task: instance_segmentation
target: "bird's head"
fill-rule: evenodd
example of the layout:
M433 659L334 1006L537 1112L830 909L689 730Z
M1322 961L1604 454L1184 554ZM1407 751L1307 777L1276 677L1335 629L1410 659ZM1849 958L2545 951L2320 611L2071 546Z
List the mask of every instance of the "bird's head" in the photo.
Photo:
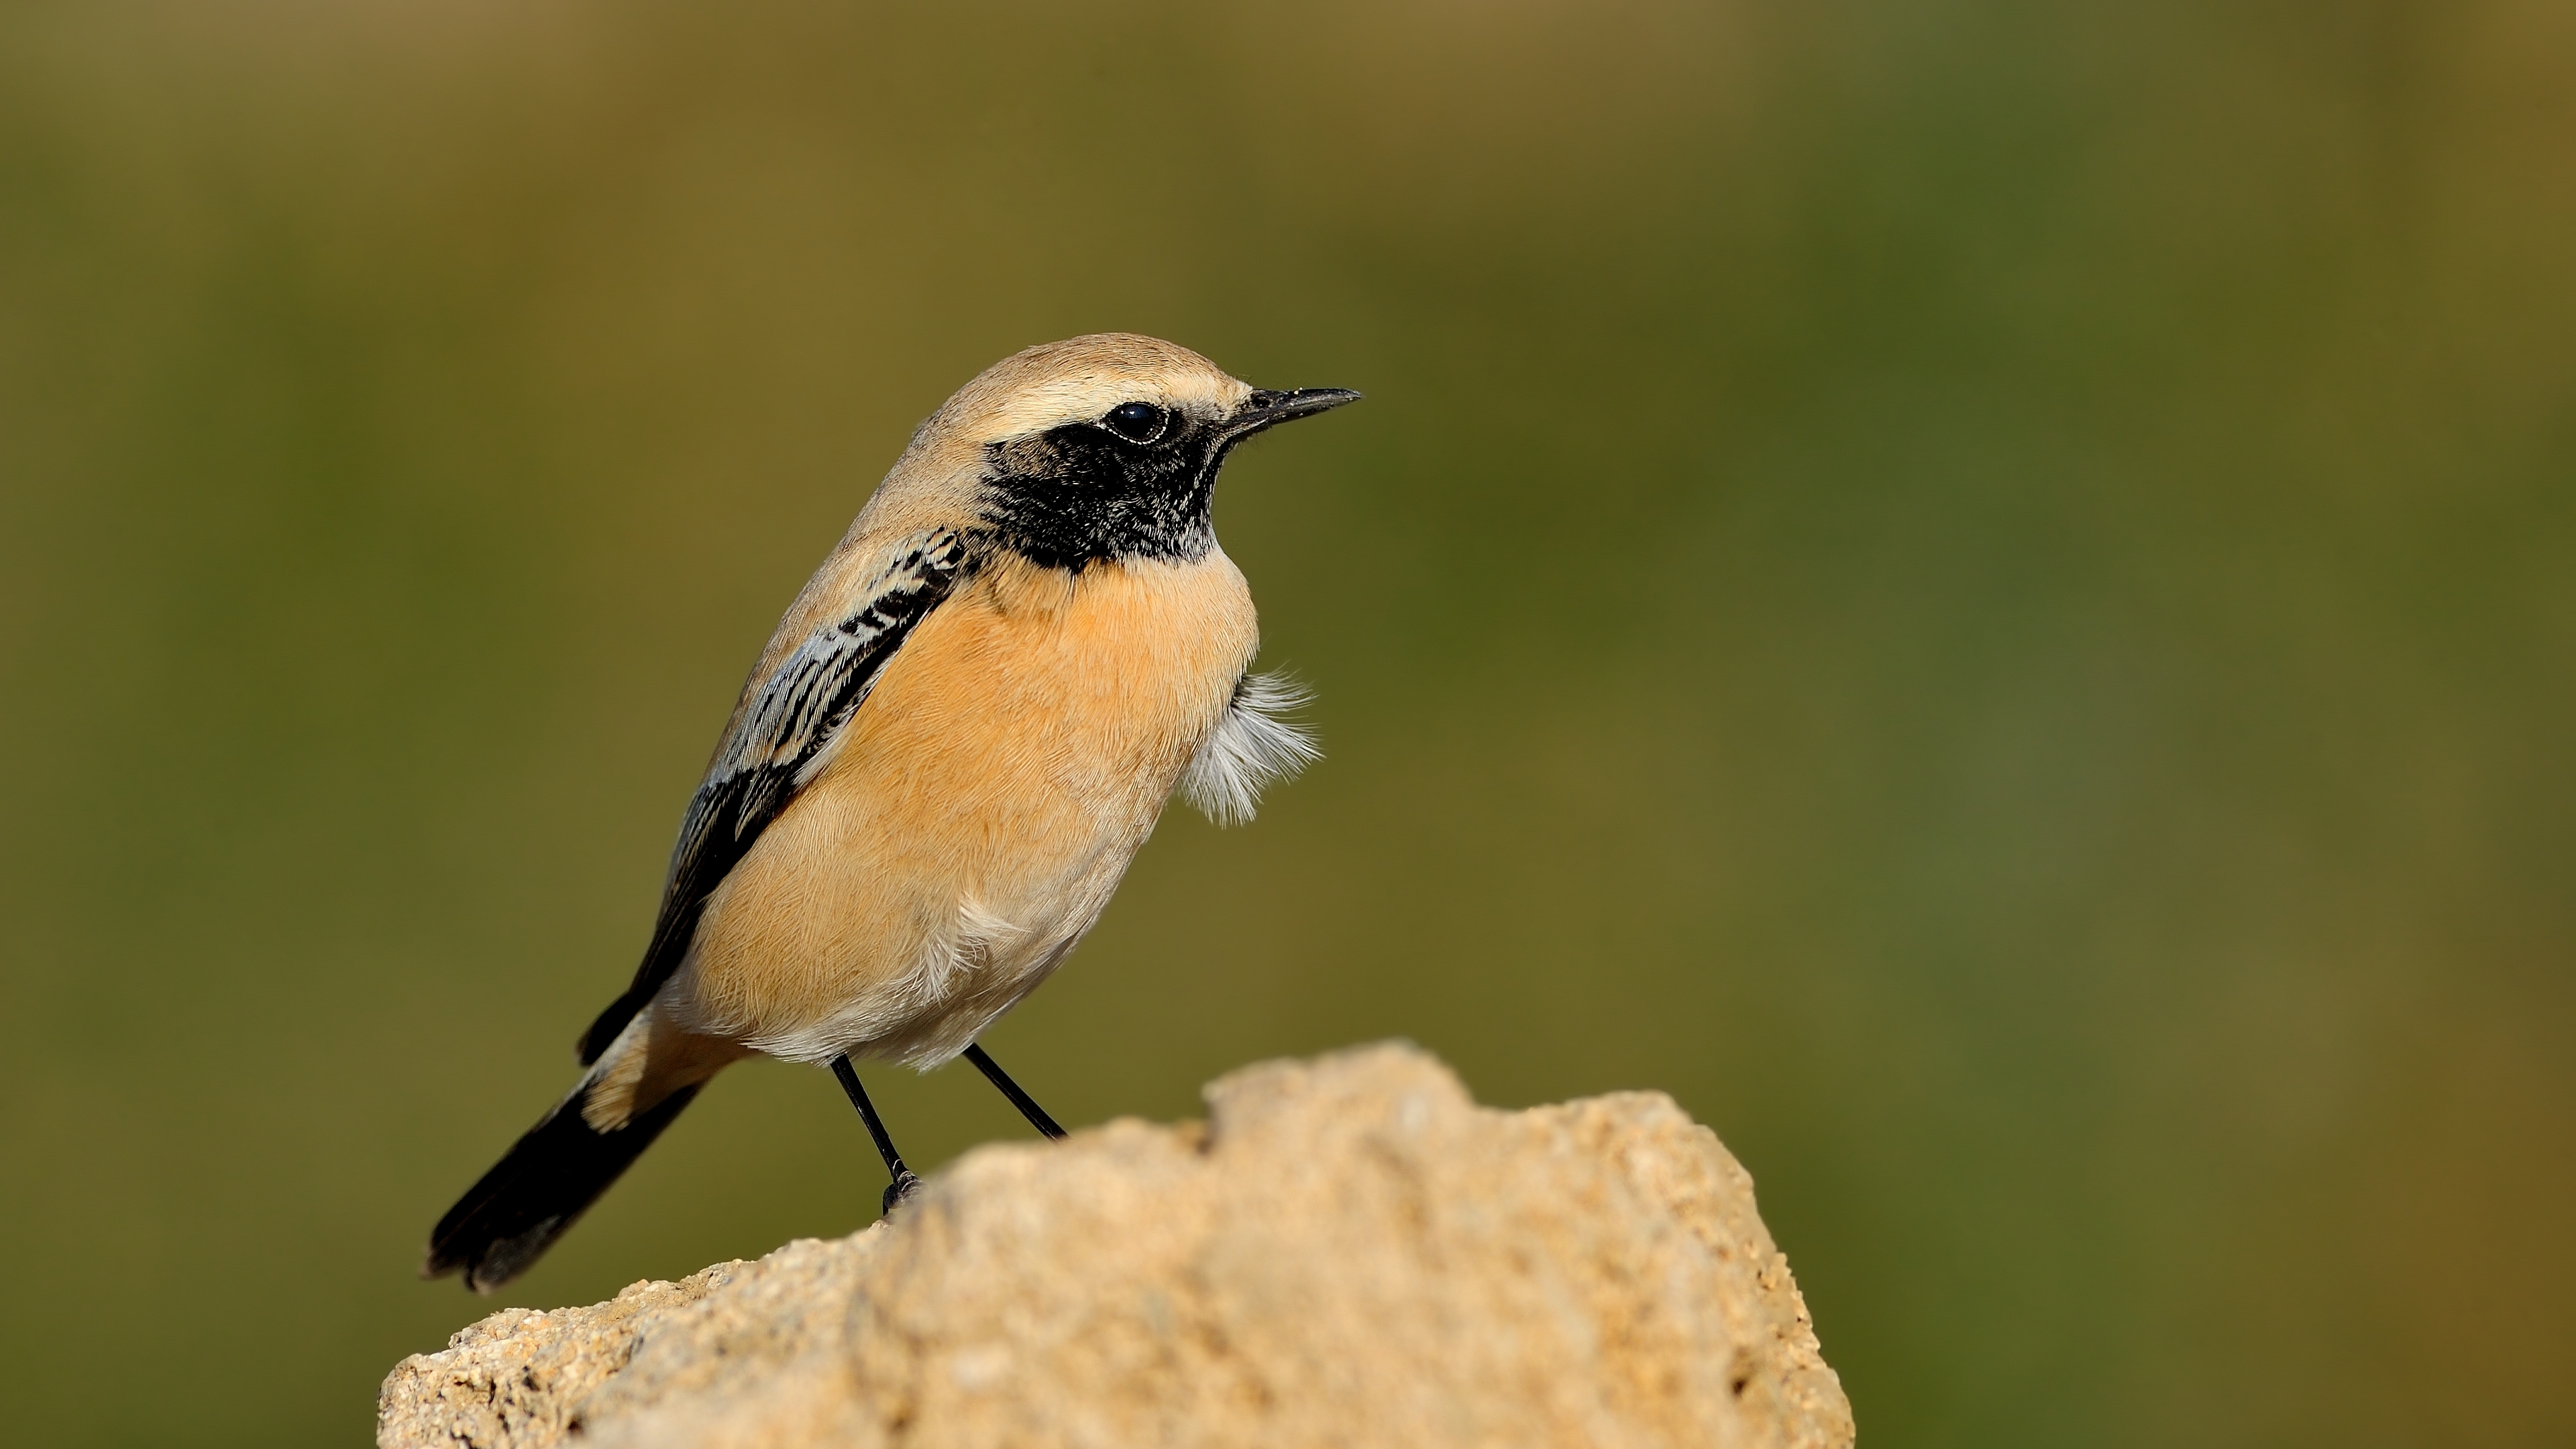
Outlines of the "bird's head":
M1093 562L1136 558L1195 560L1215 546L1208 507L1215 478L1231 448L1256 432L1359 399L1356 391L1328 388L1275 391L1251 388L1184 347L1134 334L1097 334L1031 348L995 365L962 388L923 426L895 477L910 470L970 509L972 525L1038 565L1079 571Z

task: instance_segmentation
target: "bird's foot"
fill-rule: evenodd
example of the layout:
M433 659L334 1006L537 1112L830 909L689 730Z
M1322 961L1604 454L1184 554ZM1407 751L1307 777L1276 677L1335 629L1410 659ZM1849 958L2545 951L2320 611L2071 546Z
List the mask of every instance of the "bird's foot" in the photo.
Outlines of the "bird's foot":
M890 1215L900 1203L906 1200L922 1187L923 1180L907 1169L900 1172L884 1191L881 1207L881 1215Z

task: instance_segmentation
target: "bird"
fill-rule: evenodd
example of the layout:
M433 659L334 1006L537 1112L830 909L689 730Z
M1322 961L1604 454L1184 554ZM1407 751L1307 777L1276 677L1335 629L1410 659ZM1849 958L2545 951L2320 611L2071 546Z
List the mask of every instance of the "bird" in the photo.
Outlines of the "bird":
M1000 361L964 385L924 422L781 620L752 668L678 831L649 941L631 983L579 1037L580 1080L435 1225L422 1271L488 1294L528 1270L724 1067L757 1054L829 1068L858 1113L891 1178L878 1207L888 1215L919 1186L859 1080L857 1060L931 1069L963 1055L1048 1139L1065 1132L976 1042L981 1033L1058 969L1095 922L1175 793L1224 825L1250 819L1262 791L1320 757L1311 735L1291 717L1305 693L1285 676L1251 671L1260 640L1248 583L1214 536L1211 491L1231 451L1257 433L1358 400L1350 388L1252 388L1185 347L1143 335L1106 332L1033 347Z

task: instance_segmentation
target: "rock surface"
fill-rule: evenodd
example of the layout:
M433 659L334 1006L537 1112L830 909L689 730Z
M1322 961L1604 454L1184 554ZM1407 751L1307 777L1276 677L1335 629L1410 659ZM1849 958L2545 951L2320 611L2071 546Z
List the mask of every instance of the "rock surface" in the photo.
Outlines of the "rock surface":
M380 1396L379 1445L538 1449L542 1446L1103 1446L1335 1445L1840 1446L1853 1442L1852 1415L1783 1259L1756 1214L1750 1178L1714 1137L1659 1093L1626 1093L1513 1113L1476 1108L1448 1069L1411 1047L1378 1046L1307 1062L1259 1064L1209 1087L1210 1122L1162 1128L1126 1119L1058 1143L983 1147L961 1159L887 1221L840 1241L795 1241L755 1263L722 1263L681 1282L639 1282L606 1304L547 1312L505 1309L394 1369Z

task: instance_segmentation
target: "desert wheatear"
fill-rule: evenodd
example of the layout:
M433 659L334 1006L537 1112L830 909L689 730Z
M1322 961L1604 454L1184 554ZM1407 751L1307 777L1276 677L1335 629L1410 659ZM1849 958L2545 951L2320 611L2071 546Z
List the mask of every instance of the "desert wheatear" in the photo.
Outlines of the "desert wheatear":
M926 1070L963 1053L1048 1137L1063 1132L974 1042L983 1030L1054 971L1096 920L1175 789L1221 822L1249 818L1260 790L1316 757L1308 737L1278 717L1294 691L1248 670L1258 640L1246 581L1215 541L1210 492L1230 449L1257 432L1356 400L1348 389L1252 389L1185 348L1137 335L1103 334L1032 348L975 377L928 420L793 604L754 667L680 829L652 938L631 986L593 1022L579 1045L584 1077L438 1222L424 1269L488 1292L526 1270L725 1065L754 1053L831 1066L888 1164L888 1209L916 1183L859 1083L853 1058L889 1059Z

